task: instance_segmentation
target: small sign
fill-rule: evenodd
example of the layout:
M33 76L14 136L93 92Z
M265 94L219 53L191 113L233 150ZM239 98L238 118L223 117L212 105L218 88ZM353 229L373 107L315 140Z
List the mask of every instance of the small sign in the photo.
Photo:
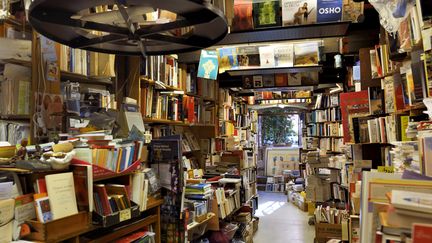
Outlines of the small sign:
M394 173L394 167L392 166L378 166L378 172L389 173Z
M131 219L131 210L129 209L124 209L126 210L122 210L119 212L120 222L124 222L123 221Z

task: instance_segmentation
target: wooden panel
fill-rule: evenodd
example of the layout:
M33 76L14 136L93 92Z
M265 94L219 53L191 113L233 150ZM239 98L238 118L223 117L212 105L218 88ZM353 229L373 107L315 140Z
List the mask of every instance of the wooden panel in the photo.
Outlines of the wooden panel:
M372 79L371 63L370 58L370 48L363 48L359 50L360 65L361 79L361 83L366 82L370 82Z

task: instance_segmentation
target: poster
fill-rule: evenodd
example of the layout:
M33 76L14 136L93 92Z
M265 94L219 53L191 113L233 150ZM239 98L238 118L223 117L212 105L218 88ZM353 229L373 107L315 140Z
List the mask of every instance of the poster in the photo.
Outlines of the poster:
M274 176L283 175L283 170L298 170L298 166L300 158L299 157L300 153L298 148L294 147L274 147L266 149L266 176Z

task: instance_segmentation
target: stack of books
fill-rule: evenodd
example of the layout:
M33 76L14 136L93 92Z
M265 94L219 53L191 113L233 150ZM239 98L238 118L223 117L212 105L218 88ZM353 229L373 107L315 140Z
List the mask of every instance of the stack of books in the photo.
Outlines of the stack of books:
M212 192L211 186L210 184L202 183L198 184L192 184L186 185L185 193L185 197L189 199L206 199L212 196L213 190Z

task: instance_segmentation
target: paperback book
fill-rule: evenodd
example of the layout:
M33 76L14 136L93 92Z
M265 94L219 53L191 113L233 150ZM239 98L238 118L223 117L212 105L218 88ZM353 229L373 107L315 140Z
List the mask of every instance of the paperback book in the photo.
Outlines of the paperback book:
M260 65L260 55L259 50L257 46L248 46L244 47L239 47L238 50L238 60L239 66L240 68L255 67L259 67Z
M311 24L316 23L317 17L317 0L282 0L282 21L284 26L293 25L300 25Z
M279 1L269 0L262 0L264 1L254 2L253 5L253 21L256 29L257 28L270 27L277 26L281 26L280 5Z
M311 42L307 43L299 43L294 45L295 65L296 66L302 66L317 65L319 60L318 55L319 50L318 43L316 42Z
M235 69L239 67L237 53L237 48L233 47L227 47L225 48L221 48L217 50L218 52L219 74L220 73L222 73L228 70Z
M235 0L234 3L234 16L232 24L232 29L230 29L234 32L239 31L249 30L253 29L253 8L252 1L248 0Z
M215 80L217 79L218 69L218 60L217 53L216 51L212 51L202 50L201 53L198 69L198 77L202 78Z
M293 45L291 44L283 46L278 46L274 48L275 62L277 67L292 67L294 63L294 56Z
M263 75L263 87L274 87L275 85L275 76L273 74L269 74L267 75Z
M317 9L318 7L317 16L317 21L318 23L331 22L336 22L341 20L342 18L342 0L318 0L317 3Z
M275 58L274 47L272 46L261 46L263 47L259 47L260 61L261 67L275 67Z

